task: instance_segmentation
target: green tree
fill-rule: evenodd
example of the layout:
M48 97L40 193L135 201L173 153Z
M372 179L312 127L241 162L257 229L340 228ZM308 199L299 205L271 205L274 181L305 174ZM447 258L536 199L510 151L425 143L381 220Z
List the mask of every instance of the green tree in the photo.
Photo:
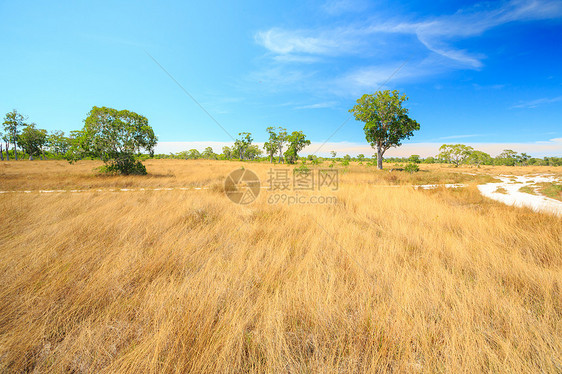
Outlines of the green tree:
M502 151L502 153L496 157L495 163L499 165L513 166L516 164L517 160L517 152L507 149Z
M349 110L354 116L356 120L364 122L364 130L367 140L373 148L377 149L377 165L379 169L383 169L383 155L389 148L401 145L401 140L410 138L413 134L413 131L421 129L419 123L412 119L408 115L409 110L401 105L408 99L405 95L396 90L393 91L385 90L370 95L366 94L357 100L357 104L353 108Z
M257 145L249 145L246 149L245 153L244 155L245 159L252 160L256 159L258 157L262 154L262 152Z
M190 149L186 154L186 159L197 159L201 158L201 153L196 149Z
M7 143L12 143L14 150L15 160L18 160L17 147L18 137L20 133L20 130L25 124L26 117L19 113L15 109L11 112L8 112L5 116L3 124L6 133L5 138L7 138Z
M153 155L153 150L157 142L155 134L146 117L127 110L118 110L111 108L94 106L88 114L83 129L79 132L75 132L75 143L69 156L70 162L83 157L99 157L106 165L106 171L124 174L146 174L146 168L136 157L142 149Z
M58 156L63 155L67 152L70 147L70 138L66 137L64 132L59 130L55 130L49 135L47 140L49 148L51 152Z
M265 130L269 133L269 138L267 142L264 143L264 148L269 156L272 163L273 163L273 157L277 151L279 157L278 163L281 163L283 159L283 148L287 141L287 132L285 128L279 127L277 129L274 127L269 127Z
M43 155L44 159L44 147L47 143L47 131L43 129L37 129L36 124L32 123L25 126L18 138L20 146L29 156L29 160L33 160L33 156L38 156Z
M2 161L4 160L3 153L3 144L2 142L4 138L4 136L1 130L0 133L0 161Z
M411 155L408 159L409 162L412 163L417 164L421 163L421 160L419 155Z
M239 155L239 159L243 161L246 150L252 143L253 139L251 133L245 132L241 132L243 133L239 133L240 138L235 140L234 147L235 152Z
M517 163L520 165L524 166L528 165L528 163L531 157L527 154L525 153L521 153L521 154L517 156Z
M439 158L444 159L447 163L451 163L458 167L461 163L465 162L472 152L474 148L461 144L443 144L439 149Z
M358 155L357 156L357 160L358 160L361 165L365 159L365 155L364 154L360 154Z
M283 148L287 142L288 140L288 134L286 129L279 126L277 134L278 155L278 161L279 163L283 162Z
M214 152L212 148L213 147L206 147L203 153L202 152L202 157L206 159L217 159L217 155Z
M267 154L270 158L270 162L273 163L273 158L278 149L278 136L276 132L274 127L269 127L265 130L267 131L269 135L269 139L268 141L264 143L264 148Z
M284 154L286 162L292 164L296 163L298 159L298 153L305 147L310 144L310 140L306 140L306 135L301 131L295 131L287 136L287 140L288 146L287 150Z
M471 152L472 153L468 156L467 161L468 163L480 167L480 165L488 165L492 164L493 160L491 156L483 151L475 150Z
M230 147L226 146L223 146L222 150L222 154L224 158L230 160L232 158L233 154L233 153Z

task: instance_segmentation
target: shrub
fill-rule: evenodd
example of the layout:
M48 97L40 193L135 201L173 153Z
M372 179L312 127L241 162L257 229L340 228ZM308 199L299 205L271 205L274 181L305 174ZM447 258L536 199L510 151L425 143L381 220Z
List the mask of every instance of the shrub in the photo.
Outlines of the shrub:
M406 165L404 170L409 173L419 172L419 166L416 164L414 163L410 163Z
M141 161L130 155L122 155L122 156L112 160L108 160L105 165L101 166L98 170L103 173L115 174L130 175L146 175L147 173L146 167L141 163Z

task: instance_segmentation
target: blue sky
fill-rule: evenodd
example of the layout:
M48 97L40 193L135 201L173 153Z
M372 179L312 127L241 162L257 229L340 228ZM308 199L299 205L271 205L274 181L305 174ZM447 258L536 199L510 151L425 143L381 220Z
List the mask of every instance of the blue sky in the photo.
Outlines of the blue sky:
M234 2L102 2L0 2L0 47L3 52L0 61L0 113L16 108L44 129L78 130L93 105L132 110L146 116L160 138L159 152L177 151L210 144L218 151L241 131L251 132L258 143L266 140L265 127L273 125L304 131L313 142L307 152L372 153L364 138L362 124L349 119L348 111L360 95L385 88L406 92L411 116L421 124L421 130L401 147L391 151L387 155L434 154L442 143L465 143L497 155L504 147L538 156L562 154L562 0L470 2L466 1L298 1L275 2L254 1ZM152 56L226 129L225 133L147 54Z

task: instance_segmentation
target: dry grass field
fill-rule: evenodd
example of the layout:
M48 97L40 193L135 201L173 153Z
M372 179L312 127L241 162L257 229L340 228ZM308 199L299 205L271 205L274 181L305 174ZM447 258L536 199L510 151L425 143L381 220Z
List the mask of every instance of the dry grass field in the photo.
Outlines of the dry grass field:
M171 372L272 373L411 372L562 372L562 218L504 205L482 197L475 185L493 180L488 174L561 172L557 168L452 168L424 164L420 173L376 171L372 167L353 165L339 176L339 190L321 192L338 198L335 204L269 204L266 189L251 206L236 205L224 196L223 181L229 172L242 166L257 173L265 184L270 164L211 161L148 160L149 176L99 176L92 172L97 162L27 161L0 163L0 190L31 190L0 195L0 370L4 372L148 373ZM461 189L414 190L410 184L437 183L468 183ZM52 189L89 191L78 192L40 193ZM176 188L211 186L209 190L180 190ZM134 191L108 191L121 188L138 189ZM171 190L147 190L151 188L175 188Z

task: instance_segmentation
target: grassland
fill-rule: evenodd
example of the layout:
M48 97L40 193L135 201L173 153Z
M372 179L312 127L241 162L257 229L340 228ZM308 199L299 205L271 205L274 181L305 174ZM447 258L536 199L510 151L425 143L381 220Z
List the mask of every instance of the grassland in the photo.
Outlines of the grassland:
M526 185L522 187L517 191L527 193L532 195L536 195L535 189L533 187Z
M562 201L562 185L555 183L542 183L539 187L539 191L546 196L555 199Z
M422 173L380 172L366 166L353 165L340 174L339 190L321 193L338 197L336 204L267 204L270 192L263 190L256 202L247 206L232 204L221 189L226 174L241 166L253 170L266 182L270 164L205 161L157 160L147 161L148 177L99 176L91 172L97 162L80 162L76 165L46 161L0 163L0 190L25 190L33 192L0 194L0 370L7 372L277 372L562 372L562 218L503 205L482 197L475 186L509 170L513 174L556 172L557 168L452 168L422 165ZM409 185L440 182L469 184L463 189L416 190ZM209 190L108 191L121 188L170 188L211 186ZM84 192L41 193L37 190L88 190Z

